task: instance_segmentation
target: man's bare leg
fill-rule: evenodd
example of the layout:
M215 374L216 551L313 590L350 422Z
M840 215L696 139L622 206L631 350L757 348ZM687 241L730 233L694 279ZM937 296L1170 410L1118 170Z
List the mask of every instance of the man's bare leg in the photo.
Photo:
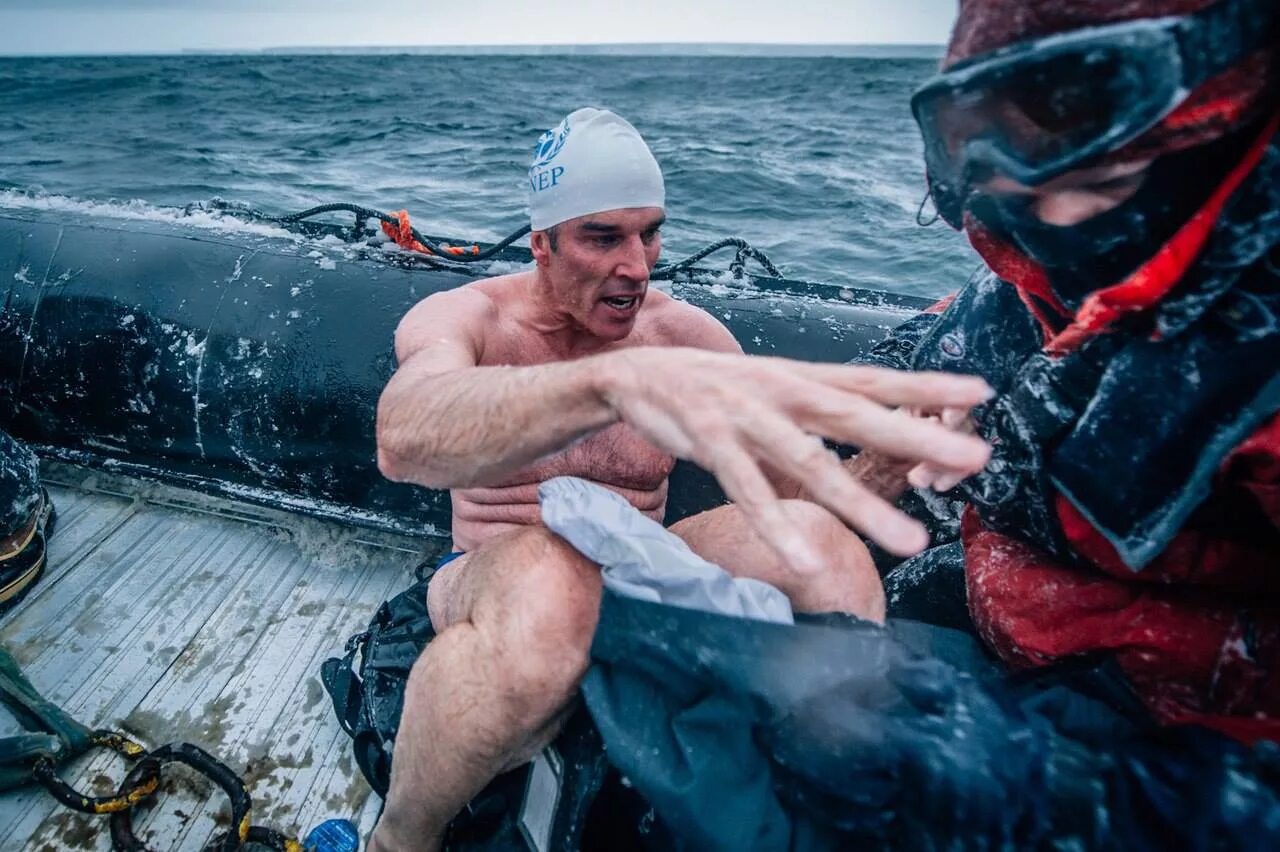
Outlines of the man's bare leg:
M753 530L739 509L731 504L686 518L669 528L701 556L737 576L754 578L773 584L789 597L795 610L805 612L845 612L882 623L885 616L885 594L877 571L864 542L831 513L814 503L789 499L781 504L794 523L825 557L825 570L814 574L799 574L783 563Z
M588 652L598 613L601 585L599 569L545 528L532 528L506 535L447 565L430 585L428 608L438 633L412 669L408 682L386 807L369 845L370 852L439 849L448 822L497 775L526 762L555 737L588 665Z
M588 664L588 654L598 612L601 585L599 569L543 527L507 535L449 564L432 583L428 609L438 633L410 672L386 808L370 844L370 852L438 848L448 822L496 775L527 762L556 735ZM883 621L885 596L864 544L829 512L807 501L787 501L784 509L830 559L828 569L818 574L797 574L775 557L732 505L687 518L672 527L696 552L734 574L771 582L787 594L798 611L843 611Z

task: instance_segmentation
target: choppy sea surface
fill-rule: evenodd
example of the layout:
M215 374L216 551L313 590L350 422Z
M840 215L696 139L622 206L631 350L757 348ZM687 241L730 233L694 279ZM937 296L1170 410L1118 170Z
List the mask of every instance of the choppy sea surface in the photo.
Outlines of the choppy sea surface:
M933 71L933 60L873 58L727 58L568 56L192 56L0 59L0 204L37 193L57 207L112 200L142 211L220 197L282 214L328 201L350 201L382 209L408 208L415 224L427 232L467 239L498 239L526 222L525 171L539 133L579 106L609 107L631 120L645 136L667 176L669 225L664 229L666 258L676 259L718 238L738 235L764 251L791 277L937 296L958 288L978 261L963 239L940 222L926 228L915 223L924 190L921 144L907 104L911 91Z

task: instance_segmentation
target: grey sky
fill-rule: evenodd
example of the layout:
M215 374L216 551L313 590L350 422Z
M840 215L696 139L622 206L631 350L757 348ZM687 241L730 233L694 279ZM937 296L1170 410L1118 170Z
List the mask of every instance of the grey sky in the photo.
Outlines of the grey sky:
M280 46L422 45L698 42L919 44L944 42L955 14L956 0L540 0L466 0L446 3L433 0L376 0L360 4L345 0L0 0L0 55L62 53L165 52L186 49L249 49Z

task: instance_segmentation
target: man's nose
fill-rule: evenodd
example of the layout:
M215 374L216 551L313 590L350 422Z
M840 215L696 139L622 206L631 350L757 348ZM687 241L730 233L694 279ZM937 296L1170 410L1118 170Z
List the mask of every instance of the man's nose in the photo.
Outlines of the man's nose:
M645 245L639 236L635 235L626 239L620 249L620 256L614 273L619 277L640 281L647 280L650 272L647 260L647 254Z

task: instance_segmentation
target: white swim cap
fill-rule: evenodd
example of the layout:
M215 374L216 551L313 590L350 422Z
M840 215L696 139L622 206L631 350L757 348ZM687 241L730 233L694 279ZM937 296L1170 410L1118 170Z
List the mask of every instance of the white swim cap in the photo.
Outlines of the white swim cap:
M534 158L529 170L529 204L532 230L539 231L577 217L609 210L650 207L665 208L665 188L661 171L649 148L632 125L612 112L593 108L582 108L573 112L556 127L543 134L534 149Z

